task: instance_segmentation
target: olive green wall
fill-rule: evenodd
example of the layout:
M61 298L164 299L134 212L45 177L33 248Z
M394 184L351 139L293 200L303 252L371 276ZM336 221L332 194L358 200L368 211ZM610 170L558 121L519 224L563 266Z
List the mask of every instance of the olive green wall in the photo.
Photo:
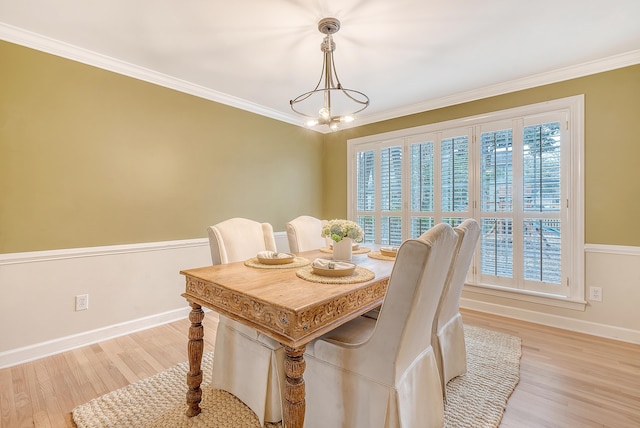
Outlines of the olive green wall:
M323 204L325 218L344 217L347 211L346 188L347 140L354 138L423 125L581 94L585 94L585 235L586 243L631 246L640 246L640 231L630 227L640 216L640 134L636 128L640 115L640 65L633 66L544 86L439 109L332 133L325 136L323 169L325 180Z
M484 113L584 93L586 103L585 172L586 182L585 231L587 243L640 246L640 233L630 231L627 225L640 216L640 174L636 165L640 155L640 143L634 125L640 115L640 65L430 111L323 135L295 126L86 65L5 42L0 42L0 231L0 253L5 253L196 238L205 237L206 226L233 216L242 216L272 223L275 230L283 230L287 220L303 213L325 218L346 217L346 143L348 139Z
M0 253L6 253L185 239L206 237L206 227L230 217L239 216L272 223L275 230L284 230L286 221L300 214L322 215L322 135L302 128L107 71L9 43L0 41Z

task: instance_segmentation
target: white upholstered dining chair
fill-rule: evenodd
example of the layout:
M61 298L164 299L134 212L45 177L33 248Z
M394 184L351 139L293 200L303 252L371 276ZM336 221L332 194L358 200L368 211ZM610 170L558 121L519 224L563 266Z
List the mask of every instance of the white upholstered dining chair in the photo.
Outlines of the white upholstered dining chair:
M446 385L449 380L466 372L466 350L463 321L459 311L459 303L464 284L480 234L480 228L477 221L473 219L467 219L454 229L458 237L455 254L452 262L436 316L436 339L434 346L441 376L443 395L446 391Z
M212 387L230 392L237 397L256 413L262 426L266 422L276 422L282 420L282 389L284 385L284 373L283 368L284 350L280 344L253 329L220 314L215 343ZM272 226L268 223L262 223L242 218L233 218L209 227L208 231L212 262L215 265L247 260L255 256L260 251L277 251Z
M398 428L443 427L444 407L437 364L431 343L434 333L434 318L454 252L457 238L451 226L439 223L417 239L406 240L399 249L389 283L386 295L377 319L358 317L309 344L305 353L306 367L305 375L306 405L305 427Z
M322 236L322 230L323 226L326 221L321 220L311 216L302 215L292 220L286 224L286 229L290 251L295 254L306 251L323 248L327 246L326 238Z

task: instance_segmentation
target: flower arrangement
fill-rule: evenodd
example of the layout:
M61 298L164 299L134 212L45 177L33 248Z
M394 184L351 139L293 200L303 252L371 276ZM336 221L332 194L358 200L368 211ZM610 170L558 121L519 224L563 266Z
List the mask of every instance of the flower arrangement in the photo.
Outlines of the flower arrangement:
M364 233L361 227L356 223L350 220L334 219L327 222L323 227L322 232L322 236L331 238L334 242L339 242L344 238L350 238L355 242L362 242L364 235Z

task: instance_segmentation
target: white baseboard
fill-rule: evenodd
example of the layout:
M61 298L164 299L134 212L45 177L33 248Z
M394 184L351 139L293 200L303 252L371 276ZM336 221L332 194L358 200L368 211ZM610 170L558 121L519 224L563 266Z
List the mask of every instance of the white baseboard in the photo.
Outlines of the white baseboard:
M466 298L462 298L460 304L462 308L506 317L548 326L605 338L627 342L636 344L640 344L640 331L586 321L540 312L474 300Z
M166 312L142 318L81 333L20 348L14 349L0 353L0 369L31 361L106 340L130 334L139 331L175 321L187 318L191 308L187 307Z

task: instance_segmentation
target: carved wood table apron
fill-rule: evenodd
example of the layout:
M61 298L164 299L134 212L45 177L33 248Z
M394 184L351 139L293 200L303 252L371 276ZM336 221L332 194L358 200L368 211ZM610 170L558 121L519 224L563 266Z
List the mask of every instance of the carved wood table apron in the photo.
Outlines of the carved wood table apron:
M186 298L191 306L188 350L189 362L187 402L188 406L187 415L191 417L200 413L202 372L201 367L204 332L202 322L204 317L203 306L251 327L281 343L284 347L286 356L284 364L286 379L284 398L283 426L287 428L302 428L304 424L305 408L305 391L303 375L305 368L304 354L306 346L310 341L332 330L350 320L380 305L385 294L394 262L370 258L363 254L353 256L353 262L376 273L373 280L350 284L326 284L307 281L296 276L296 269L258 269L246 266L241 262L180 271L186 278L186 291L182 296ZM331 257L319 251L312 251L299 254L309 260Z

